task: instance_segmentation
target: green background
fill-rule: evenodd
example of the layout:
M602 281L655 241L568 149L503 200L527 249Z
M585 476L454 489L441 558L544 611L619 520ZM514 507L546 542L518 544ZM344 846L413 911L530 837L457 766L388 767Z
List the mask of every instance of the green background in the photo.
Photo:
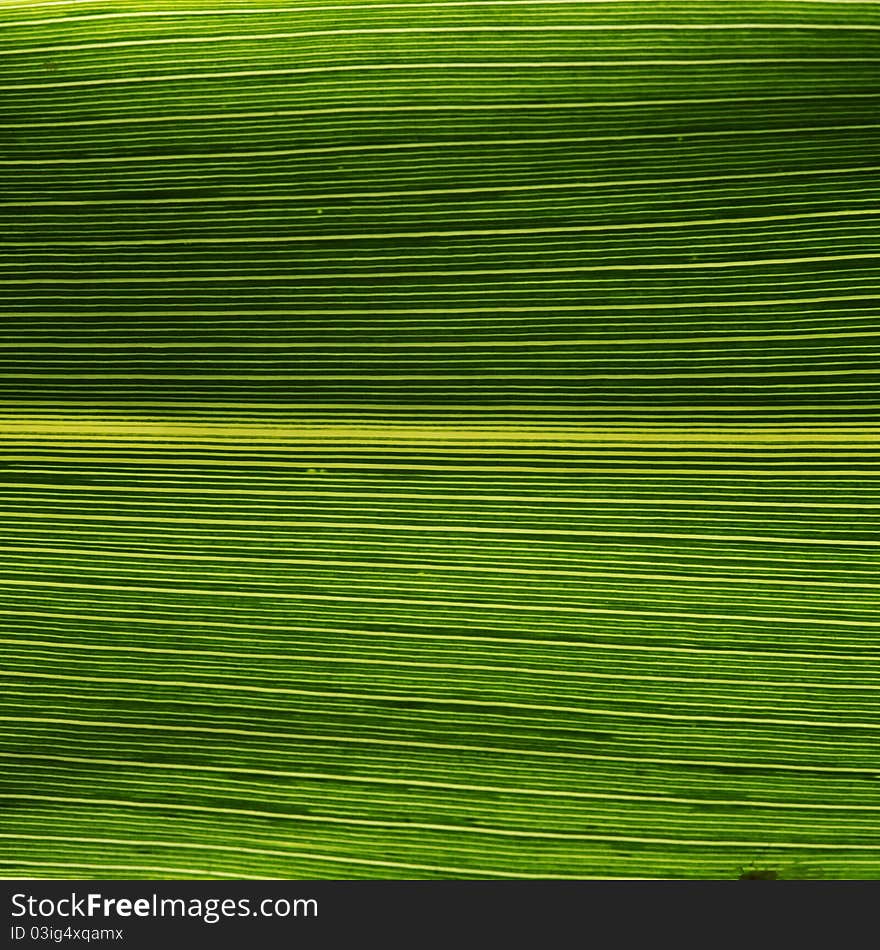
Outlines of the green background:
M453 0L327 4L83 0L0 4L0 294L0 611L3 651L0 731L0 874L35 877L737 877L751 866L789 877L877 877L880 872L880 657L877 319L880 17L876 3Z

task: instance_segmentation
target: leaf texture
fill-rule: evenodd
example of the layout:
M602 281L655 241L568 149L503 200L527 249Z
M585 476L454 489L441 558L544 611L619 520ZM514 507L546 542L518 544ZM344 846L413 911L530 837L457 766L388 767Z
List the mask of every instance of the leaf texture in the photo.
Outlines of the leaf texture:
M0 460L2 653L0 875L74 878L446 878L735 877L755 865L787 877L876 878L880 872L880 675L878 373L880 11L871 0L420 0L326 3L263 0L0 2L0 291Z

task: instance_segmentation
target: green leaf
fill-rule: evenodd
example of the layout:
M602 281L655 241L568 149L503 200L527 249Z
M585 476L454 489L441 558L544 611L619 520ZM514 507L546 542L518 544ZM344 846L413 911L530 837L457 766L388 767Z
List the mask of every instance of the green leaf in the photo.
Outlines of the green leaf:
M880 872L880 658L877 314L880 18L876 3L824 0L451 0L298 4L276 0L2 2L0 97L3 330L0 342L2 709L0 716L0 874L13 877L288 878L877 877Z

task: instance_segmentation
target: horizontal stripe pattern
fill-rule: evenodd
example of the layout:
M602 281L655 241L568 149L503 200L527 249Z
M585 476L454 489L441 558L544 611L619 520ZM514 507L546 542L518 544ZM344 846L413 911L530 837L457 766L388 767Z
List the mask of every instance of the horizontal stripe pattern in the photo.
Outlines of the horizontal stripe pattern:
M0 41L0 293L0 511L0 652L0 875L28 877L305 878L735 878L747 867L771 867L782 877L877 877L880 870L880 598L880 445L877 343L880 16L869 0L446 0L357 3L18 1L4 4Z

